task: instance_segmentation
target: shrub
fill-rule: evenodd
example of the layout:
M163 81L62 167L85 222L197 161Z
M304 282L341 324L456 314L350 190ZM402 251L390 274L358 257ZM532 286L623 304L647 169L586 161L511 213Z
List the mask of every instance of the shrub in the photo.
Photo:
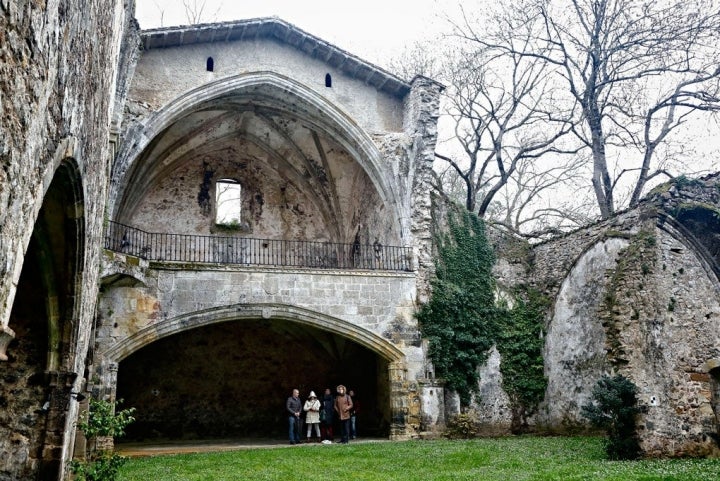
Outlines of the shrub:
M460 413L452 417L447 424L446 435L448 438L455 439L468 439L473 438L477 435L478 427L477 429L478 422L477 415L473 412L468 412L466 413Z
M583 406L582 414L595 426L606 430L608 436L605 447L608 458L616 460L625 459L637 459L641 453L636 431L636 424L635 419L639 411L637 404L637 388L632 381L620 374L613 377L606 376L600 379L593 389L593 403Z
M134 421L134 408L117 411L116 407L121 401L114 403L102 400L90 399L89 411L81 413L85 420L77 424L78 429L83 432L87 439L88 443L87 455L85 460L76 460L71 463L71 469L75 475L75 479L81 481L112 481L116 479L119 468L125 463L126 459L99 443L104 438L110 438L123 435L125 427Z

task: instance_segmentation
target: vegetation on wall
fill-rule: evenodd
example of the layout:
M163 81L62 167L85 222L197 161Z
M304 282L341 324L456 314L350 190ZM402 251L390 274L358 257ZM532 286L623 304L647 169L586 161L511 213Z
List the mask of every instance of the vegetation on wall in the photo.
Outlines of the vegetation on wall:
M503 388L510 398L512 410L512 432L524 432L528 426L527 418L532 414L543 399L547 384L547 380L544 374L544 363L542 353L544 342L544 323L545 313L550 303L549 299L534 289L524 286L517 291L515 305L504 315L499 317L500 322L496 340L498 350L501 356L501 371L503 378Z
M475 214L462 210L448 214L448 230L437 237L436 277L432 284L432 297L421 309L418 318L423 335L429 340L429 354L438 376L446 380L446 386L459 394L462 406L467 406L478 387L478 368L487 358L489 349L495 344L502 357L503 386L511 400L513 412L513 429L519 431L527 424L526 420L543 398L546 385L542 357L544 314L549 301L532 289L524 287L513 294L516 298L511 307L496 301L496 287L492 272L495 257L486 237L484 224Z
M657 240L653 233L648 227L640 230L631 240L629 244L620 254L615 268L611 270L605 285L605 294L600 316L606 335L606 341L608 348L608 360L617 368L627 364L627 355L626 348L620 337L620 333L623 324L627 318L636 320L641 318L643 306L634 302L633 293L641 292L645 290L646 283L651 282L646 278L654 269L658 262L658 258L656 246Z
M492 267L495 259L492 249L487 240L483 221L471 212L461 210L449 214L447 232L438 234L436 241L438 254L436 258L436 276L432 283L432 297L420 310L417 315L423 335L429 340L429 354L438 376L445 379L448 388L457 392L463 405L467 406L478 386L478 366L484 362L495 340L498 322L502 310L496 307L492 274Z

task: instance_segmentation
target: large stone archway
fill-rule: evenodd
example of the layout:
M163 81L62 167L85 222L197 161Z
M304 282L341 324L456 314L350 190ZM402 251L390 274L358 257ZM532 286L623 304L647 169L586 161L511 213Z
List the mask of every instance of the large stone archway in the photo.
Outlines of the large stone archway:
M123 397L129 406L138 408L138 423L128 431L136 439L158 438L261 437L277 436L284 429L282 405L290 389L298 387L305 398L311 389L317 392L340 383L352 385L363 402L362 430L367 435L401 438L407 436L405 423L408 389L405 378L405 354L388 340L346 321L301 307L279 304L239 304L192 313L157 323L100 350L95 358L102 363L97 367L104 386L95 386L112 397Z
M247 173L255 168L251 158L263 159L260 164L271 167L263 176L277 178L280 186L265 189L281 191L306 217L314 212L328 237L310 232L304 235L325 241L352 242L359 229L351 223L361 205L348 195L351 191L382 213L382 219L374 219L367 212L359 223L386 244L399 244L410 228L407 208L393 179L393 165L387 162L368 133L341 109L313 90L294 80L273 72L258 72L233 76L208 83L180 96L130 129L114 167L111 206L114 219L123 223L142 224L142 205L149 203L146 194L153 184L188 162L204 167L206 177L238 177L240 184L253 185L260 181ZM344 178L353 165L358 167L357 175L367 176L367 186ZM245 202L247 211L254 208L254 199L269 193L257 192ZM223 166L217 156L238 158L238 164ZM274 204L266 199L258 201L267 209ZM263 232L264 236L273 237L275 232ZM150 209L156 209L161 200L157 200ZM180 179L190 175L179 172ZM206 191L213 192L209 181ZM368 233L365 241L373 242Z

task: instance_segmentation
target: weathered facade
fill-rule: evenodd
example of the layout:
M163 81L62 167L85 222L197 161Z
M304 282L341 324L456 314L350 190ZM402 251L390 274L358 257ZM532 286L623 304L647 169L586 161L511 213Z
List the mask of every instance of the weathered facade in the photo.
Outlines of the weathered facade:
M403 439L441 428L452 403L434 377L414 315L419 304L428 300L432 264L430 176L435 145L440 85L421 76L408 83L276 18L137 32L131 3L0 1L0 373L0 479L63 479L73 453L79 393L124 400L138 409L138 421L129 428L131 437L171 439L216 436L275 436L283 434L283 401L293 387L317 392L342 382L356 390L362 405L360 432ZM544 357L549 389L531 424L537 431L570 432L587 428L579 413L597 379L608 371L624 373L639 386L645 410L641 417L641 442L648 455L717 454L720 377L717 217L720 200L715 176L655 193L639 208L555 240L531 247L498 242L497 278L502 287L529 282L553 300L547 319ZM501 358L495 350L481 370L479 410L488 433L505 433L510 427L510 400L502 391Z
M117 252L106 254L90 389L138 407L138 418L129 432L137 437L275 435L283 429L283 410L278 408L293 386L305 393L344 383L368 399L365 431L400 438L417 435L422 426L418 382L443 391L424 379L426 360L414 313L419 292L427 292L430 228L428 212L417 209L429 205L428 177L433 160L440 85L421 76L409 84L278 19L263 19L142 32L142 50L130 84L120 148L114 165L109 208L114 224L107 238ZM178 371L155 342L168 337L175 351L191 357L194 369ZM223 189L236 189L235 212L231 224L220 220ZM215 346L228 336L233 331L235 358L220 359ZM157 375L146 378L126 375L151 362ZM197 389L203 379L228 377L228 373L246 373ZM201 349L189 341L205 331L208 347Z
M0 208L0 450L0 480L57 479L62 476L65 460L71 455L78 404L72 394L81 389L96 302L104 212L111 158L110 121L114 111L114 93L124 74L119 69L122 39L134 27L133 6L122 1L96 2L69 0L58 2L35 2L4 0L0 2Z
M718 455L720 409L718 393L720 342L720 299L718 295L718 208L720 183L716 175L699 180L683 180L657 188L637 209L621 213L613 218L527 250L518 250L516 245L498 242L499 251L509 253L498 264L496 272L501 285L510 286L519 282L530 282L554 301L547 317L544 357L548 386L543 403L533 419L534 428L541 432L570 433L585 430L587 425L580 412L583 405L590 402L592 388L601 375L621 373L638 385L641 408L639 434L644 452L650 456ZM480 404L479 409L494 425L510 425L508 402L500 406ZM498 381L485 388L490 400L507 399Z

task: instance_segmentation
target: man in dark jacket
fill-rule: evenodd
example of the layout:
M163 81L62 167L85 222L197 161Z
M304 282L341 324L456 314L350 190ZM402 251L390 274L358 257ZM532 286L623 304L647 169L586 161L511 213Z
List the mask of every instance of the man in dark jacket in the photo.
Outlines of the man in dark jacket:
M299 389L293 389L292 394L286 401L286 409L288 413L289 431L289 438L290 444L298 444L300 441L300 421L301 423L300 415L302 411L302 403L299 397Z
M323 441L327 440L332 442L334 439L333 429L334 417L334 397L332 396L330 388L326 388L322 399L321 416L321 436Z

